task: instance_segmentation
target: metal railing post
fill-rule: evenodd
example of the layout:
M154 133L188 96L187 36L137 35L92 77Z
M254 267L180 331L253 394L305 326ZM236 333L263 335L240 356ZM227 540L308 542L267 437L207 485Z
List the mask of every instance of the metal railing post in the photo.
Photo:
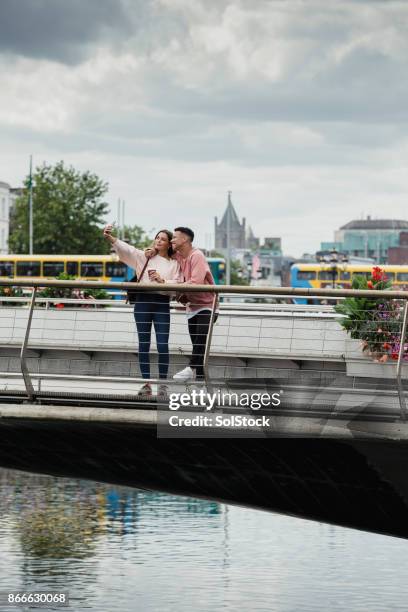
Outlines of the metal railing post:
M33 313L35 302L37 287L33 287L32 292L29 310L26 330L24 340L21 348L20 357L21 369L27 393L29 400L32 401L35 394L30 375L28 369L26 361L26 351L30 332Z
M209 391L212 392L211 385L209 379L209 373L208 364L212 338L213 328L214 324L215 312L217 304L217 294L214 293L210 320L208 334L206 339L206 343L204 355L203 365L204 375L205 381Z
M401 379L403 361L404 349L404 345L408 321L408 300L405 300L402 328L401 331L399 352L397 366L397 382L398 392L401 414L401 419L405 422L407 415L407 410L405 397Z

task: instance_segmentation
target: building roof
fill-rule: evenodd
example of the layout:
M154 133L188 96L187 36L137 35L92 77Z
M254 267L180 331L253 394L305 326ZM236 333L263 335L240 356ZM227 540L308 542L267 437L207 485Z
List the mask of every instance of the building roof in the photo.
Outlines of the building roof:
M408 221L403 220L389 219L372 219L368 217L365 219L355 220L351 221L340 228L340 230L397 230L408 229Z
M238 216L233 205L231 201L229 201L223 216L219 225L219 227L227 227L227 219L229 215L230 219L231 228L235 226L241 226Z

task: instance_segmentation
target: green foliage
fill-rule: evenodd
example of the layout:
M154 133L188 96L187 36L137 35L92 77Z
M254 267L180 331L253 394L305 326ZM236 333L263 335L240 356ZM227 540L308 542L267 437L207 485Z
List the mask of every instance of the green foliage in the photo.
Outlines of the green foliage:
M249 282L248 278L239 261L235 260L231 260L231 285L241 285L248 286Z
M99 300L105 300L112 299L112 297L105 289L101 289L91 288L90 289L86 289L82 290L83 294L84 294L84 298L93 298Z
M23 297L24 295L23 291L21 287L5 286L0 286L0 296L5 297ZM22 302L18 302L8 301L6 306L13 307L18 306L22 306Z
M22 297L23 293L22 288L18 287L6 286L0 286L0 296L9 297Z
M377 360L386 361L389 353L393 359L398 358L399 344L399 332L401 325L401 311L400 304L394 300L373 298L368 293L367 296L345 298L334 307L335 311L343 317L339 319L340 325L348 332L353 339L359 339L363 341L363 350ZM392 284L380 268L375 267L369 280L364 276L354 276L352 282L352 289L361 290L386 290L391 288Z
M137 248L143 249L151 245L153 239L147 235L144 230L141 226L136 225L130 226L126 225L123 229L123 240L127 242L131 245ZM117 231L112 233L118 237L119 236Z
M102 199L107 191L107 185L96 175L89 172L80 172L71 167L65 167L62 160L53 166L47 164L37 167L33 175L33 238L34 254L101 254L109 252L109 246L104 239L101 230L109 207ZM25 178L24 193L16 202L10 221L9 249L12 253L29 253L29 191L30 177Z
M111 298L110 294L106 290L97 288L96 289L92 288L79 290L75 288L65 288L47 287L38 292L39 297L69 299L74 298L81 299L90 298L107 300ZM56 278L56 280L63 280L72 281L76 280L76 277L65 273L60 273Z
M238 285L249 286L249 281L247 275L242 267L241 263L237 260L231 260L231 285ZM215 257L224 258L224 254L216 251L211 251L211 257Z
M46 287L37 293L39 297L54 298L69 298L73 297L72 295L73 289L69 288L62 288ZM60 273L55 280L65 280L70 281L76 280L75 276L64 273Z
M352 339L357 339L361 338L362 329L367 323L367 317L371 318L375 313L380 300L367 297L347 297L338 304L334 306L334 310L346 318L339 319L340 325L350 334ZM367 290L367 279L362 276L354 276L352 283L352 289L362 290Z

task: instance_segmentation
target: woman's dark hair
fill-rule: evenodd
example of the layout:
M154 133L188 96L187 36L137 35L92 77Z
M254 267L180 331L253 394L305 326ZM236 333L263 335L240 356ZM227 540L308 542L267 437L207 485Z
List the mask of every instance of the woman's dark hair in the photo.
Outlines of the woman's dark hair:
M155 238L156 240L160 233L165 233L167 236L169 241L168 256L171 257L174 253L171 243L172 237L173 239L173 234L170 230L164 229L163 229L156 233L156 235Z
M194 239L194 233L190 228L186 227L177 227L173 230L176 231L178 231L183 233L189 237L192 243Z

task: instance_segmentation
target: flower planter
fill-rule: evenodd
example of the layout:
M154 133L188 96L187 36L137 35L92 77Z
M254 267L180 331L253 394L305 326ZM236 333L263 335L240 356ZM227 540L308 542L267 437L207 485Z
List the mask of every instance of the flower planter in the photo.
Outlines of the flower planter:
M347 337L345 344L345 353L346 369L347 375L379 379L396 379L397 371L397 361L389 359L386 363L382 363L375 361L369 356L362 351L362 344L360 340L354 340ZM401 379L408 379L408 364L405 362L402 367Z
M393 377L399 357L401 340L401 332L403 320L403 308L401 302L384 297L384 299L371 297L370 290L384 290L391 289L391 283L381 268L374 266L370 280L363 276L354 276L352 283L352 289L367 291L365 296L347 298L335 306L335 311L343 316L338 322L349 335L346 352L349 360L359 362L358 371L372 371L367 365L371 362L373 366L374 376L389 378ZM402 358L404 363L408 364L408 340L405 336ZM364 369L360 362L365 362Z

